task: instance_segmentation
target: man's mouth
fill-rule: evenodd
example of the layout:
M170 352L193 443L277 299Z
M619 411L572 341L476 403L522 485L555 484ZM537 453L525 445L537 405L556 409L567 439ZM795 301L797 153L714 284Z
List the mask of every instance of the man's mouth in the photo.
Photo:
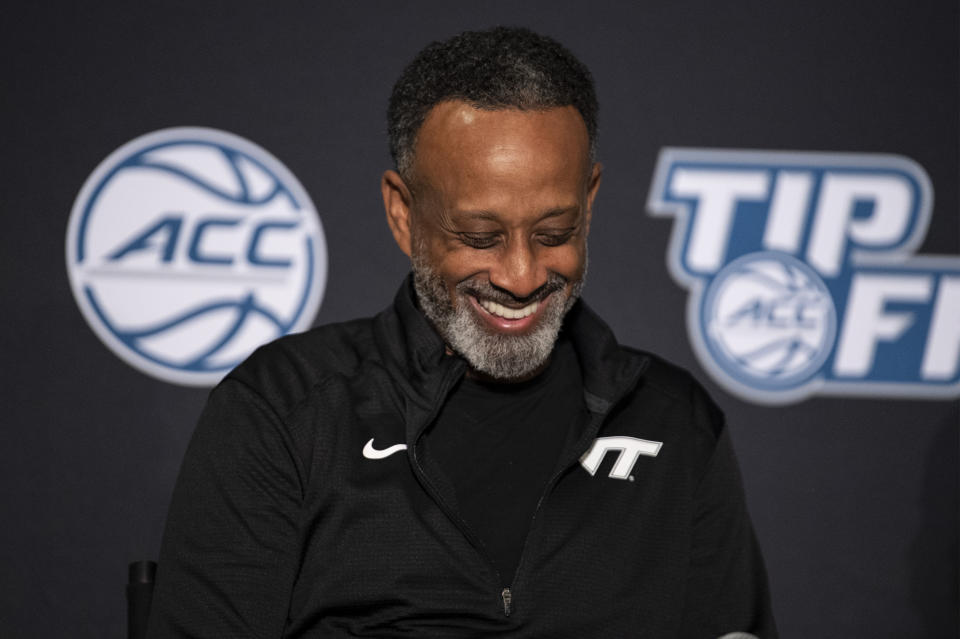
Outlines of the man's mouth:
M546 307L551 294L542 299L534 301L522 307L512 308L488 299L480 299L470 294L468 298L478 314L492 329L498 332L508 334L523 334L531 330Z
M501 318L515 320L527 317L535 313L539 307L540 301L535 301L528 305L520 308L510 308L493 301L487 300L482 300L478 302L484 309L493 315Z

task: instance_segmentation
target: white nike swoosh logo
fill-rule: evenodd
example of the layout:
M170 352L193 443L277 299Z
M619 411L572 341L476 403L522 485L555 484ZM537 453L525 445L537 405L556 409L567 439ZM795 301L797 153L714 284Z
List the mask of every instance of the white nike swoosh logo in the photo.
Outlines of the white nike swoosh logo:
M368 459L382 459L400 451L407 449L407 444L397 444L382 450L375 449L373 445L374 440L372 437L366 444L363 449L363 456Z

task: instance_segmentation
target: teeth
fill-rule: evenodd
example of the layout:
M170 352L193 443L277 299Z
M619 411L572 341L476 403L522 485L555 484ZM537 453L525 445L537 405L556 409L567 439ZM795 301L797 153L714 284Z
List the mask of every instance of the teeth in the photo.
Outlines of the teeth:
M527 317L535 313L540 303L536 301L527 306L517 309L508 308L498 303L486 300L480 301L480 303L483 308L492 314L507 319L519 319Z

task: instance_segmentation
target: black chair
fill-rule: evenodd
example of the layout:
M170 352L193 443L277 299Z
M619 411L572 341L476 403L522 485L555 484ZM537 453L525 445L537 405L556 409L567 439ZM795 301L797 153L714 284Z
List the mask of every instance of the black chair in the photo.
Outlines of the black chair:
M157 563L153 561L138 561L129 564L129 571L128 584L126 588L128 626L127 639L145 639L147 631L147 626L154 587Z

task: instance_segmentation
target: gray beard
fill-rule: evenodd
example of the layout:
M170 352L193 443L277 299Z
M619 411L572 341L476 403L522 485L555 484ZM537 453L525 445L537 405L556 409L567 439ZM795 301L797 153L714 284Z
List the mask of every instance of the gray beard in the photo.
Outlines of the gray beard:
M424 261L419 250L413 257L414 286L421 309L450 348L464 358L472 368L492 378L505 381L522 379L533 373L546 363L553 349L566 314L577 300L583 285L583 276L574 284L569 295L564 297L563 292L568 280L554 273L550 274L545 285L524 301L528 303L546 298L545 306L538 310L540 317L532 331L525 335L505 335L491 330L478 315L468 298L472 296L505 304L517 303L517 299L501 289L494 288L487 280L466 280L456 286L457 304L453 304L441 277Z

